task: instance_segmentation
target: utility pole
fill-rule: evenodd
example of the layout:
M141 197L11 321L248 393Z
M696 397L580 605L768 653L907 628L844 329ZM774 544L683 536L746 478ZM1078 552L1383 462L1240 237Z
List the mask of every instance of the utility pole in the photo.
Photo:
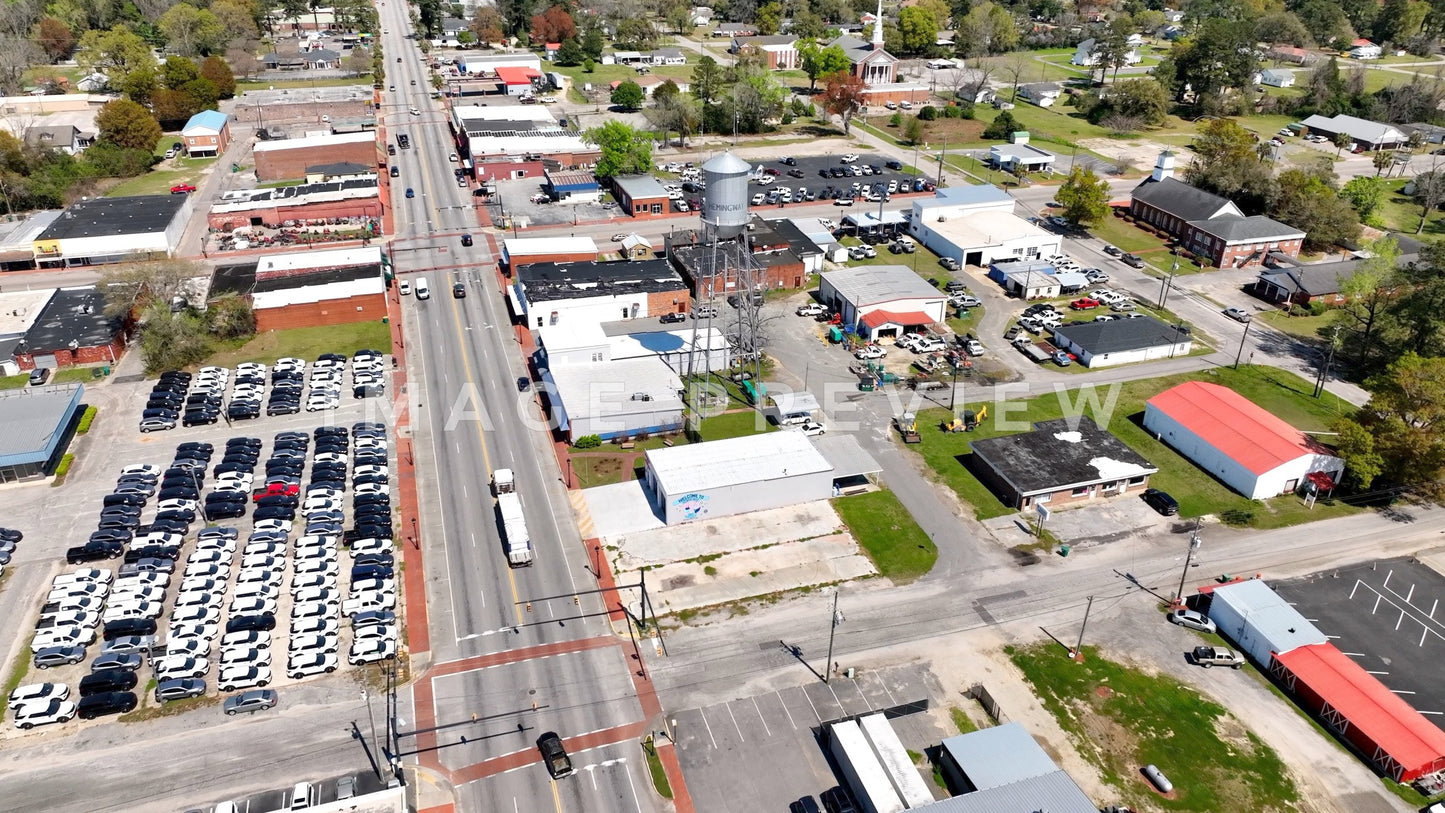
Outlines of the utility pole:
M836 587L833 592L833 599L830 617L830 632L827 659L824 665L823 678L825 684L829 682L833 666L832 658L834 649L834 638L836 629L843 619L837 608L839 595L839 591Z
M1192 557L1201 544L1201 540L1199 535L1200 525L1200 520L1196 519L1194 531L1192 532L1180 581L1176 597L1176 604L1180 606L1184 605L1183 596L1183 592L1188 570L1192 562Z
M1167 300L1167 294L1179 269L1177 246L1174 250L1174 255L1170 273L1162 282L1161 287L1161 292L1158 305L1159 309L1163 309Z
M1076 645L1071 654L1076 658L1080 656L1085 631L1094 599L1094 595L1089 595L1087 598L1086 612L1079 633Z
M946 138L943 142L942 149L939 155L939 164L938 175L936 183L936 188L942 188L943 184L943 180L942 180L947 148Z
M1322 396L1333 360L1339 341L1339 325L1333 327L1332 336L1327 354L1323 358L1322 366L1316 382L1313 397L1318 398Z
M1233 368L1237 370L1240 362L1252 322L1248 321L1244 323L1244 327Z

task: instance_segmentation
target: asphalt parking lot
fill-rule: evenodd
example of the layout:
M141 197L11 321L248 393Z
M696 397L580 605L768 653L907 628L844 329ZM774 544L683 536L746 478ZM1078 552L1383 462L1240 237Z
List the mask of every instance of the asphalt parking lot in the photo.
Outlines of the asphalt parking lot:
M152 381L108 385L104 400L127 406L103 412L81 449L86 466L73 475L64 495L69 506L57 528L43 526L49 515L43 505L54 493L42 486L11 491L14 524L27 532L28 547L11 584L22 586L25 596L7 595L14 620L6 649L30 667L18 683L54 682L68 686L72 703L79 699L76 687L104 646L99 635L85 646L85 658L79 663L40 670L31 665L27 639L35 626L34 613L51 588L51 576L76 569L65 564L66 548L81 544L94 529L102 495L110 491L123 464L146 463L164 469L182 442L210 442L216 451L201 475L201 495L210 494L216 484L210 467L221 461L228 438L249 436L262 439L261 464L272 450L275 433L288 430L310 434L317 426L349 426L361 420L392 424L390 405L385 398L353 399L348 392L336 410L237 421L232 428L223 423L144 434L137 433L133 405L143 401ZM294 593L280 590L284 575L300 563L288 551L272 549L278 577L268 591L247 589L248 595L271 595L277 624L269 645L258 648L272 669L270 688L281 687L282 694L297 681L287 676L288 647L286 643ZM253 513L250 509L245 517L208 523L198 516L190 525L178 550L173 573L160 587L156 643L164 642L188 561L197 552L196 531L209 525L231 528L238 532L232 559L243 560ZM214 643L207 643L197 655L210 663L200 676L205 682L205 696L172 702L185 708L196 708L198 723L224 720L217 695L217 679L225 658ZM227 560L203 590L214 593L212 625L240 612L233 604L228 616L214 612L240 596L236 566ZM32 732L21 732L9 725L0 730L0 737L53 735L107 723L108 716L92 721L75 720L36 727ZM137 671L138 683L133 689L141 711L160 705L151 692L152 665L144 662ZM349 627L334 604L326 624L342 633L335 650L340 671L346 672ZM115 573L125 560L113 557L79 565ZM325 601L338 600L351 580L341 573ZM388 467L395 467L395 443L388 443ZM306 519L298 515L292 541L300 535ZM152 497L142 509L150 518L158 498ZM267 477L257 465L254 485L262 485ZM343 499L344 510L352 509L350 488ZM304 464L309 468L316 462L309 453ZM294 573L287 583L297 589ZM335 551L325 556L336 564Z
M766 192L770 189L785 186L796 191L801 186L818 193L828 186L849 188L856 181L866 188L880 182L898 181L900 185L906 182L911 183L917 176L902 171L887 169L885 165L890 159L879 154L859 153L858 165L878 166L882 171L872 175L848 176L840 178L821 178L818 171L849 166L842 163L839 155L815 156L793 156L797 166L786 165L777 159L746 159L752 166L776 169L782 173L772 185L750 184L750 192ZM787 175L791 169L803 173L801 178Z
M371 772L365 772L311 782L316 796L313 805L329 804L338 800L338 783L349 776L355 783L353 796L359 797L378 792L386 787L386 783ZM278 811L290 809L294 787L264 791L239 799L229 800L234 806L237 813L259 813L263 811ZM201 810L211 810L222 801L216 801Z
M826 685L816 678L801 685L673 714L679 757L693 797L717 801L712 810L740 813L767 810L780 811L804 795L814 796L841 783L816 735L820 723L939 697L935 679L919 666L905 666L859 673L853 680L839 675ZM930 714L913 713L890 720L905 747L921 754L948 734L937 728ZM777 642L772 643L779 661L794 660ZM806 652L802 654L821 663L824 653ZM800 676L809 676L805 666L798 664Z
M519 227L577 224L625 218L614 204L609 208L597 203L555 203L537 204L530 201L531 197L542 191L542 180L534 178L496 181L497 194L493 195L489 210L494 222L501 223L503 217L511 217Z
M1330 638L1337 647L1438 726L1445 729L1445 686L1439 679L1439 664L1445 660L1445 577L1413 559L1392 559L1370 562L1273 584L1274 589Z

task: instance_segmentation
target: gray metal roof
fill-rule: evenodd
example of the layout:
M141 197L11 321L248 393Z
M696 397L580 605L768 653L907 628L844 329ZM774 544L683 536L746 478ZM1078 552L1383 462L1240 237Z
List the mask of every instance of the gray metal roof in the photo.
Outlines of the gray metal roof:
M1249 579L1244 581L1219 586L1213 592L1210 607L1211 616L1224 604L1239 618L1245 619L1257 636L1249 636L1255 639L1261 638L1268 642L1268 651L1284 653L1299 647L1327 642L1327 636L1261 579ZM1243 647L1249 647L1249 642L1235 640ZM1233 630L1229 630L1231 636L1237 633Z
M1394 126L1347 115L1337 115L1333 117L1326 117L1316 114L1305 119L1302 124L1311 130L1319 130L1331 133L1343 133L1358 141L1374 144L1405 140L1404 134Z
M1194 221L1208 219L1224 214L1244 215L1230 200L1196 188L1174 178L1166 178L1160 181L1146 180L1133 190L1133 198L1184 221Z
M617 176L612 179L613 185L633 199L667 198L668 193L656 179L649 175L634 175L630 176Z
M47 448L56 436L65 430L71 403L78 399L84 388L78 384L23 389L0 392L0 425L6 428L0 435L0 465L43 462L47 456Z
M1065 771L1057 769L1050 773L1011 784L952 797L927 806L929 813L1097 813L1099 809Z
M751 165L730 151L726 151L708 160L702 166L702 170L706 172L714 172L724 174L733 174L751 172Z
M857 307L864 307L874 304L912 298L940 299L944 294L906 266L896 265L879 265L858 267L825 272L821 276L842 296Z
M1014 722L944 739L941 746L966 775L973 787L979 791L1012 784L1058 771L1058 767L1023 725Z
M1214 218L1189 222L1194 228L1230 243L1251 241L1301 239L1306 234L1299 229L1261 215L1246 217L1224 215Z
M810 438L798 432L775 431L720 440L649 450L644 454L662 494L673 496L748 483L783 481L790 477L831 471L831 464L817 449Z
M876 474L882 471L882 466L859 444L855 434L830 434L813 437L814 445L833 467L833 476L835 480L845 478Z
M1173 325L1166 324L1152 317L1145 316L1138 318L1118 319L1102 322L1090 322L1062 326L1054 330L1055 336L1062 336L1092 354L1100 354L1127 351L1172 344L1190 340L1191 336Z

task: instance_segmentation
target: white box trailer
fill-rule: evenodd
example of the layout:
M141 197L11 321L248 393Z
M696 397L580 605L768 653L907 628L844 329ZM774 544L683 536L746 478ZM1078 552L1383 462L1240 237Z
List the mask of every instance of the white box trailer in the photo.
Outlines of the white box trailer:
M522 507L519 495L512 490L498 495L497 502L502 521L508 560L513 567L531 565L533 561L533 553Z
M866 813L901 813L906 807L891 783L887 773L870 746L857 722L850 720L830 726L829 748L854 798Z
M884 714L876 713L859 719L860 728L885 771L892 786L909 810L934 803L935 799L913 763L902 743Z

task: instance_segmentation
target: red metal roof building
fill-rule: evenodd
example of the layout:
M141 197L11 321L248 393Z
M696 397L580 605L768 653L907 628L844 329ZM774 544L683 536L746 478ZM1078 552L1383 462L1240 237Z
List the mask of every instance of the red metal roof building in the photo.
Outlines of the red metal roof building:
M1398 782L1409 782L1427 774L1445 769L1445 733L1330 643L1298 647L1287 653L1276 654L1270 670L1309 710L1371 761L1376 769Z
M533 80L541 78L542 74L535 70L527 67L513 66L498 66L495 70L498 79L504 87L508 95L518 96L527 95L533 91Z
M1184 383L1158 394L1147 402L1144 418L1144 428L1228 486L1249 498L1260 499L1294 491L1304 485L1309 488L1310 475L1321 471L1337 482L1344 469L1344 462L1304 432L1297 429L1227 387L1199 381Z

